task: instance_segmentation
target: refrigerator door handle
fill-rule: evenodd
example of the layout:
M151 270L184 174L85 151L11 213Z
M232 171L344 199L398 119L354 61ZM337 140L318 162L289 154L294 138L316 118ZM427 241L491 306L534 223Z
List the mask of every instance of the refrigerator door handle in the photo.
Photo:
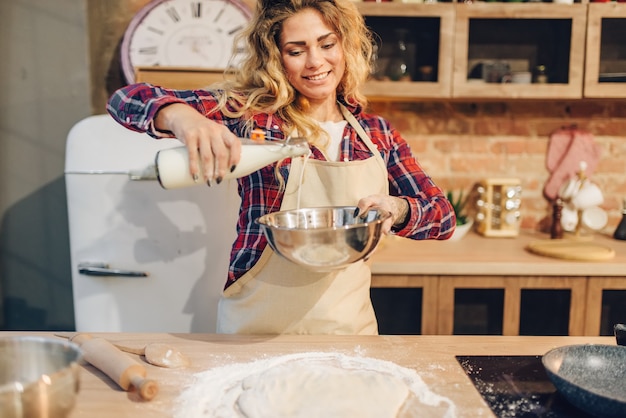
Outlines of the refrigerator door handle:
M147 277L149 274L146 272L130 270L124 270L120 269L110 268L109 264L100 262L80 262L78 265L78 269L80 274L88 275L93 276L106 276L129 277Z

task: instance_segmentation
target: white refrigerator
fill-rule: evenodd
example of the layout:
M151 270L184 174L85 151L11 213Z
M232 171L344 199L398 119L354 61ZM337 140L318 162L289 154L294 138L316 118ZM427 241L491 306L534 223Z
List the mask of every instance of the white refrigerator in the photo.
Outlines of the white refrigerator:
M215 332L217 303L226 279L230 249L235 236L235 227L240 203L235 179L212 187L204 185L174 190L164 190L159 184L150 168L159 149L180 145L177 139L154 140L147 135L127 130L118 124L108 115L95 115L78 122L70 131L67 138L65 172L70 235L73 295L76 330L82 332Z

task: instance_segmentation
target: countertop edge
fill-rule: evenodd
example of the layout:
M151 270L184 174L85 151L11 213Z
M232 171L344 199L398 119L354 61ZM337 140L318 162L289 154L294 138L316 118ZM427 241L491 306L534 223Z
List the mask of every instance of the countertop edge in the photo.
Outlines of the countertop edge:
M548 235L524 230L516 237L498 238L485 237L473 232L458 241L412 240L395 236L386 237L370 259L370 267L373 275L488 276L550 276L573 277L626 277L626 241L620 241L604 234L597 234L592 237L593 242L613 250L615 256L602 260L581 260L549 257L531 252L526 247L539 240L549 240Z

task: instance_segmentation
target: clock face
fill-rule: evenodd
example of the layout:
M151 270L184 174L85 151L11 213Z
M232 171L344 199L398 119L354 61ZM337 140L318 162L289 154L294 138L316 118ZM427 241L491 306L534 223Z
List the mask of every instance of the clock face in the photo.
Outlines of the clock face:
M121 47L123 72L128 83L134 82L135 67L190 67L214 69L223 69L231 65L238 66L237 52L233 57L233 48L236 34L248 23L251 13L245 4L237 0L154 0L143 8L133 19L127 29Z

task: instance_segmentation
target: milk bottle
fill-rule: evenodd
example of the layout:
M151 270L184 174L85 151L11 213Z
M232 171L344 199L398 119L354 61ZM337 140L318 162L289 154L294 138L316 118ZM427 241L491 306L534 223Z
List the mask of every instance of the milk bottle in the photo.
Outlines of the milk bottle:
M283 141L258 141L240 138L242 144L240 161L232 172L227 172L222 179L229 179L243 177L268 165L285 158L309 154L308 142L303 138L293 138ZM190 174L189 167L188 150L184 145L159 151L156 155L155 162L155 169L158 181L164 189L174 189L197 185L205 185L202 181L196 182Z

